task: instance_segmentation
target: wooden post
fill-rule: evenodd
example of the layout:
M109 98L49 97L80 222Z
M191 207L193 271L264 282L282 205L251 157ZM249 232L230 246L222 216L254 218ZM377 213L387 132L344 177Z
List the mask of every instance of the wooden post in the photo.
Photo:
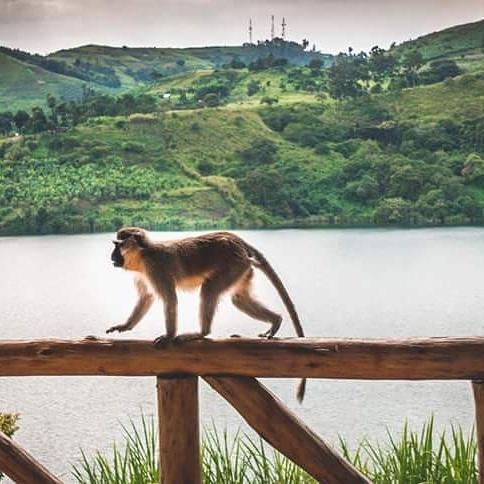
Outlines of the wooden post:
M15 482L25 484L62 484L62 482L54 476L43 466L38 462L26 451L15 442L0 431L0 471L4 473Z
M326 444L302 422L273 394L254 378L240 377L204 377L206 382L234 406L251 427L269 443L320 482L327 484L356 484L371 483L368 479Z
M157 384L159 423L160 471L160 484L201 484L202 474L200 455L200 441L198 391L198 378L180 376L171 378L157 377Z
M475 403L476 425L478 455L479 475L479 484L484 484L484 381L481 380L477 381L473 381L472 385Z

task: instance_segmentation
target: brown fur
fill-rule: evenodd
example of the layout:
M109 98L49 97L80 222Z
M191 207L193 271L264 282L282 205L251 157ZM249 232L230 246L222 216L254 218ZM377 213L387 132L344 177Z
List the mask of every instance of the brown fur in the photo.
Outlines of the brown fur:
M210 332L214 315L220 296L229 289L232 293L232 302L237 308L253 318L271 324L270 329L259 336L271 338L278 332L283 317L266 308L251 295L251 286L254 267L261 269L277 289L290 315L299 337L304 335L295 307L280 279L263 255L236 235L226 232L218 232L174 241L160 242L152 242L144 230L136 227L128 227L118 231L116 245L112 259L125 269L138 273L137 285L139 300L135 308L125 324L112 327L107 332L131 330L144 315L153 302L153 290L164 302L166 334L154 340L159 347L177 336L177 300L176 289L192 289L200 287L200 333L179 335L175 338L180 341L206 337ZM298 398L302 401L305 385L304 379L298 392Z

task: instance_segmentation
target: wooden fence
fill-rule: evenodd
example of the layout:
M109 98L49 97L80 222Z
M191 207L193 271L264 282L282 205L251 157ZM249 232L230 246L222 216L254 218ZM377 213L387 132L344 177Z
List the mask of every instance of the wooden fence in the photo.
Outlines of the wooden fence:
M317 481L332 484L366 483L371 482L306 426L273 394L258 381L256 377L353 379L376 380L469 380L474 391L480 476L479 484L484 484L484 337L469 338L444 338L379 340L373 339L233 339L193 341L155 349L150 341L101 339L67 340L0 341L0 376L101 375L156 377L159 419L159 446L161 470L160 482L167 484L201 484L201 478L198 382L200 376L236 409L253 429L275 448L313 476ZM0 470L21 484L54 483L60 482L12 440L0 434Z

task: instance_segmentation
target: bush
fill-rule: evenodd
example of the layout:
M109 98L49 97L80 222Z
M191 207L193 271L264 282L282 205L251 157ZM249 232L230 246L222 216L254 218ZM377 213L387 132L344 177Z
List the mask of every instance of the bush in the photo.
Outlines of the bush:
M127 152L136 153L142 153L146 150L143 144L139 142L129 141L122 143L122 150Z
M260 164L268 164L273 162L276 154L278 150L277 145L271 140L262 138L256 140L251 147L239 152L240 156L248 163L253 165Z
M279 102L278 98L267 96L261 97L260 104L265 104L269 106L271 106Z
M215 167L214 163L207 160L203 160L205 161L200 161L197 166L197 168L201 175L206 176L214 175Z
M412 206L409 202L397 197L395 198L385 198L380 200L375 210L374 217L376 223L385 225L392 224L409 224L412 220Z
M248 96L252 96L256 94L260 89L260 83L259 81L251 80L247 85L247 94Z
M18 426L19 414L5 413L0 412L0 432L2 432L9 437L10 437L18 430Z

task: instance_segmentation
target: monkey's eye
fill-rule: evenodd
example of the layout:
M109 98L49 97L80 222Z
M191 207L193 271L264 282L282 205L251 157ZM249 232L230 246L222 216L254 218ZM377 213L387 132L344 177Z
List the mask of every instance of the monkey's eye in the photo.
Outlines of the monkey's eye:
M121 245L122 242L115 240L112 241L115 246L117 246Z

